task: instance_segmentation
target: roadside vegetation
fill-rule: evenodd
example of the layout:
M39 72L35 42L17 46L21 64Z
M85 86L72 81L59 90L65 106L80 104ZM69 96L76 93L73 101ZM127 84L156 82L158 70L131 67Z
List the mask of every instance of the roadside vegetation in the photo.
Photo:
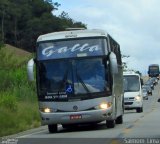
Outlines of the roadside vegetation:
M41 0L6 0L0 0L0 63L0 137L20 132L40 125L40 119L39 117L35 83L31 83L27 81L27 76L26 69L27 61L33 56L28 52L34 52L35 48L35 42L38 36L44 34L52 32L60 31L64 30L69 27L74 27L72 28L81 27L86 28L88 25L76 21L69 17L68 13L63 11L58 17L53 12L57 11L60 6L60 4L55 1L51 3L47 1ZM9 45L2 46L3 43L8 43ZM11 45L16 46L15 47L9 46ZM22 49L14 48L18 47Z
M0 0L0 41L13 45L17 47L22 48L28 51L34 51L35 46L37 38L40 35L52 32L61 31L67 29L65 28L74 27L74 28L81 27L86 28L87 26L81 22L73 20L67 13L63 11L59 16L56 16L55 13L61 5L58 1L52 0L52 3L47 0Z
M26 65L28 60L33 56L29 53L24 51L10 46L9 45L5 45L5 46L0 47L0 137L20 132L31 128L38 127L40 124L40 120L38 110L38 106L36 94L36 90L35 83L29 83L27 79Z

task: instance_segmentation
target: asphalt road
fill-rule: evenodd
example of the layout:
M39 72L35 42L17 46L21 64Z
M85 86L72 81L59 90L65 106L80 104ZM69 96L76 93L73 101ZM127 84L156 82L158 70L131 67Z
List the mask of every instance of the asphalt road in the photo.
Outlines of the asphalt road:
M112 129L108 129L105 125L105 122L92 126L86 126L80 127L73 129L63 129L60 125L58 128L58 133L52 134L51 135L48 131L47 126L43 126L39 128L31 130L11 136L10 139L12 138L16 140L18 144L48 144L52 143L57 144L81 144L85 143L85 144L89 143L94 144L100 143L106 144L113 143L111 144L124 143L140 143L149 144L160 143L160 102L157 102L158 98L160 98L160 84L156 86L152 96L151 97L150 95L148 100L144 100L144 108L143 113L136 113L136 110L126 110L124 116L124 120L123 124L119 124L115 126L116 127Z

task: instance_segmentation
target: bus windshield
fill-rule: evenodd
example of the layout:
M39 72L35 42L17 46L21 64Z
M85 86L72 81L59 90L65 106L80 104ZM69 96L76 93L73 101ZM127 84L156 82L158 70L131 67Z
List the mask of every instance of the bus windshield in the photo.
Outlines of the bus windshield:
M124 76L124 91L127 92L135 92L140 90L140 84L139 77L137 76L131 75L127 75L129 76Z
M159 67L155 66L151 66L150 68L149 66L149 71L152 72L159 73Z
M70 96L75 96L81 94L95 93L100 92L109 91L106 86L110 83L106 80L106 70L105 66L102 61L102 58L92 58L88 59L83 59L79 60L69 59L64 61L64 60L56 60L43 61L39 61L38 66L39 81L40 81L39 85L39 89L41 93L41 94L48 95L53 95L57 96L60 94L65 94L67 98L70 94Z

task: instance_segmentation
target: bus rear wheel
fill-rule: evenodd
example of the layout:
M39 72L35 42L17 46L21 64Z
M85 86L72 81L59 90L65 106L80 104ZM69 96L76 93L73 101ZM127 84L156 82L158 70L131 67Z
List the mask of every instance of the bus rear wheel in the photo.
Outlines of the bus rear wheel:
M114 128L115 126L115 120L106 120L106 124L107 128Z
M56 133L58 129L58 128L57 124L51 124L53 125L48 125L48 129L50 133Z

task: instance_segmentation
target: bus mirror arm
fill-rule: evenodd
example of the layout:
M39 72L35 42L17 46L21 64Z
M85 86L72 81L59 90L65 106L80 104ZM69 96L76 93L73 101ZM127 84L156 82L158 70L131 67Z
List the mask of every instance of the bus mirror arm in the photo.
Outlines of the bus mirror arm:
M30 81L34 81L34 59L33 58L29 60L27 65L27 69L28 79Z
M118 65L116 56L112 51L109 56L110 62L110 66L112 74L117 74L118 72Z

